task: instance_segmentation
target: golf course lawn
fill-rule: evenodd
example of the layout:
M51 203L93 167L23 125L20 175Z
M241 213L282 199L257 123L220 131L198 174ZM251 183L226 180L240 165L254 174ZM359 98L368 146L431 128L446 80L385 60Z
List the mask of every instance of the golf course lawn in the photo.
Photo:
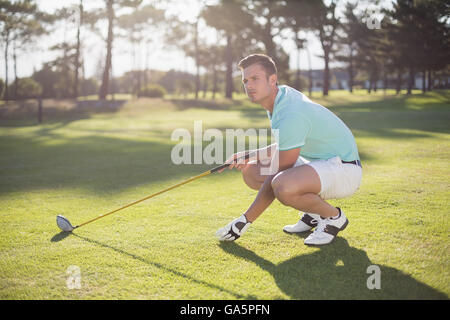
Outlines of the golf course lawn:
M349 219L349 226L329 246L309 247L302 243L307 234L289 235L282 232L282 226L297 222L297 212L277 201L234 243L219 243L214 233L248 208L257 193L246 186L237 171L227 171L202 178L77 229L72 234L60 232L56 224L56 216L61 213L75 225L147 196L212 168L217 165L172 164L170 151L179 142L170 140L173 129L184 128L193 133L194 121L202 120L203 129L268 128L270 124L264 110L250 103L241 95L231 101L223 99L160 99L116 100L116 108L109 108L84 101L77 108L67 101L44 101L44 122L38 126L36 101L0 105L0 299L448 299L450 292L450 222L450 91L415 92L411 95L378 92L370 95L363 91L354 92L332 91L327 98L316 92L312 99L329 108L350 127L356 138L363 165L363 185L352 198L330 201L341 207ZM379 266L380 289L369 289L367 284L373 283L372 265Z

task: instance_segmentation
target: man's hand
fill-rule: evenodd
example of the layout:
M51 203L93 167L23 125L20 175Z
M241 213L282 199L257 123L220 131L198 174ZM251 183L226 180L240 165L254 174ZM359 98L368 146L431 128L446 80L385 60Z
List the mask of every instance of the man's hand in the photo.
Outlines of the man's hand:
M257 161L261 163L266 166L270 164L271 160L277 149L277 144L275 143L266 147L254 150L249 150L236 153L229 157L225 162L225 163L229 164L228 169L236 168L237 170L241 171L247 166L250 161ZM243 158L247 155L251 155L247 159ZM217 172L221 173L225 168Z
M235 219L226 226L223 228L219 229L216 233L216 235L220 241L233 241L237 239L247 230L251 223L247 220L246 216L244 214L239 217Z
M240 171L244 169L244 168L251 159L250 158L246 159L244 159L245 155L250 152L243 151L245 152L239 152L234 154L229 158L225 161L225 163L229 163L228 169L232 169L235 168ZM220 173L224 170L226 169L224 167L224 169L217 171Z

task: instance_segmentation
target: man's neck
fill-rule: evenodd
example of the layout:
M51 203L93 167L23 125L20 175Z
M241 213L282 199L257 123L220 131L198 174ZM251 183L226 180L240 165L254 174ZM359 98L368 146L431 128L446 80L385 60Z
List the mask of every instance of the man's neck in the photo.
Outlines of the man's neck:
M278 93L278 86L274 86L276 87L272 90L270 95L263 101L261 101L260 105L266 110L270 112L271 115L273 113L274 105L275 100Z

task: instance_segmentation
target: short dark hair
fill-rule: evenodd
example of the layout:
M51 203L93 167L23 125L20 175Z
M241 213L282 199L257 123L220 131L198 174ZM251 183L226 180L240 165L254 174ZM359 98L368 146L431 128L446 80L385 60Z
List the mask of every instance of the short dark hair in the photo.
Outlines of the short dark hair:
M275 63L272 58L264 54L252 54L244 58L238 63L238 67L242 70L254 64L258 64L262 66L265 70L267 74L267 78L268 77L274 74L277 74L277 69Z

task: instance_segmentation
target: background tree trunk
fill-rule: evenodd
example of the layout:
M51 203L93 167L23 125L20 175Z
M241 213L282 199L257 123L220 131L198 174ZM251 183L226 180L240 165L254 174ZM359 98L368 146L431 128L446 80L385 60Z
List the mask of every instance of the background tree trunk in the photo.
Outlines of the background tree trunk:
M399 94L401 90L402 80L402 71L399 67L397 70L396 88L396 94Z
M13 66L14 72L14 95L13 99L17 100L19 98L18 94L18 90L19 80L17 72L17 59L16 44L16 40L13 40L13 60L14 68Z
M200 76L199 53L198 34L198 17L195 23L195 37L194 41L195 59L196 67L195 86L195 99L199 99L198 98L200 87Z
M205 72L203 82L203 99L207 98L206 97L206 95L208 87L208 74L209 73Z
M212 99L215 99L215 97L217 89L217 81L218 83L217 70L216 65L214 65L213 68L213 86Z
M8 78L8 71L9 73L8 66L9 61L8 58L9 40L9 30L10 29L6 30L5 43L5 49L4 53L5 61L5 83L4 100L7 101L9 100Z
M349 78L349 92L352 93L353 93L353 84L354 78L353 61L353 56L351 51L350 55L349 66L348 70Z
M412 93L412 89L414 84L414 72L413 67L410 67L409 70L409 77L408 81L407 94L411 94Z
M433 87L432 78L432 71L430 70L428 70L428 91L432 91Z
M327 51L325 51L325 56L324 58L325 62L325 66L323 78L323 94L324 96L328 96L330 80L329 61L329 52Z
M83 0L80 0L79 9L79 21L77 33L76 55L75 58L75 79L73 91L73 95L75 99L78 97L79 89L79 80L80 58L80 51L81 47L80 32L81 27L83 23Z
M231 99L232 97L233 86L232 71L232 41L231 36L228 32L227 34L226 57L226 80L225 97Z
M108 0L107 4L108 18L108 27L107 48L107 52L106 57L105 68L103 73L102 84L100 89L99 98L101 100L105 100L108 92L109 82L110 71L112 62L112 51L113 33L114 15L113 6L114 0Z
M426 91L426 72L427 71L423 70L422 75L422 92L425 93Z

